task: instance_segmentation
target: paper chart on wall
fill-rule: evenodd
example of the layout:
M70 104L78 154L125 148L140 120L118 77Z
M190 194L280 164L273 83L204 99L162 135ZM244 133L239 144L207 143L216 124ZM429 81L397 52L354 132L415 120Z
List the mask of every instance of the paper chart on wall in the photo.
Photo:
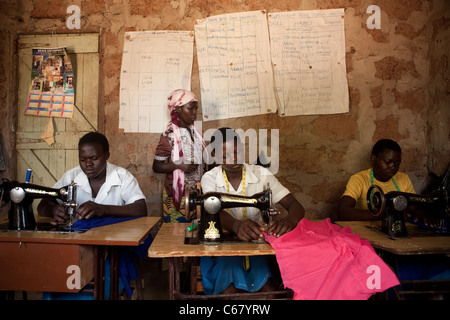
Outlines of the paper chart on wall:
M330 10L318 10L272 13L268 15L272 59L275 79L276 91L280 100L279 116L284 116L317 114L331 114L349 112L348 85L346 75L345 50L344 15L344 9L332 9Z
M195 28L195 34L201 91L203 121L231 118L276 112L277 106L271 60L266 11L249 12L220 15L196 21Z
M125 36L120 81L120 97L119 128L127 132L162 133L170 120L170 116L167 106L167 98L172 91L178 89L190 90L193 59L193 47L194 35L192 31L144 31L140 32L126 32Z

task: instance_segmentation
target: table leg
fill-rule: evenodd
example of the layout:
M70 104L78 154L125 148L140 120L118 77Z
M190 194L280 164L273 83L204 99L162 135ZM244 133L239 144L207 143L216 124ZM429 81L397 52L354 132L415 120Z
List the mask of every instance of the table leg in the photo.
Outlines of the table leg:
M104 258L104 252L105 248L102 246L95 246L94 253L94 258L95 262L94 263L94 272L95 276L94 281L94 299L97 300L103 300L104 298L104 277L105 273Z
M111 269L110 290L110 299L113 300L117 300L118 298L118 284L119 264L118 251L117 247L112 246L110 249L111 265Z
M169 258L168 264L169 282L169 298L170 300L174 300L174 260L177 258Z
M197 285L198 265L198 258L196 257L192 258L191 257L190 272L190 294L192 295L196 295L197 293Z
M180 282L180 265L179 258L175 257L171 257L173 258L169 258L169 299L172 300L177 299L175 298L179 296L181 290L180 287L181 287Z

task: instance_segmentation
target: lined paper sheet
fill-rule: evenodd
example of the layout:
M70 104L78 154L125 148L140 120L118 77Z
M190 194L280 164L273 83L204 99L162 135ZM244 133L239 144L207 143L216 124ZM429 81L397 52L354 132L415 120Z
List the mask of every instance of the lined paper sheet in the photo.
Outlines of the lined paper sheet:
M196 21L195 32L201 89L201 96L203 116L203 121L255 115L276 112L277 106L271 60L266 11L256 11L221 15Z
M285 116L319 114L331 114L349 112L348 86L346 74L345 52L344 9L332 9L330 10L318 10L272 13L268 15L272 59L275 79L276 91L280 99L279 116Z
M126 32L125 35L120 82L120 100L119 127L126 132L142 132L159 133L163 132L169 121L170 117L167 106L167 97L173 90L182 89L190 90L193 59L193 46L194 36L192 31L144 31L142 32Z

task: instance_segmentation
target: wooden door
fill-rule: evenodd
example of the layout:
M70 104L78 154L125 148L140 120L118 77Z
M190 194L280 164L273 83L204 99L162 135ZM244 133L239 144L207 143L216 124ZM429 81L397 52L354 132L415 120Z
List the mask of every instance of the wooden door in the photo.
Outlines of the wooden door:
M20 35L18 41L18 63L19 81L18 104L18 121L16 141L17 159L17 179L20 183L25 181L27 169L32 169L31 183L52 187L65 171L78 165L78 141L85 133L98 130L98 89L99 69L98 34L59 34L57 35ZM52 118L23 114L26 108L31 79L32 53L32 48L58 48L66 47L74 70L75 86L75 106L72 118ZM40 137L45 130L50 118L54 123L54 137L55 143L50 146Z

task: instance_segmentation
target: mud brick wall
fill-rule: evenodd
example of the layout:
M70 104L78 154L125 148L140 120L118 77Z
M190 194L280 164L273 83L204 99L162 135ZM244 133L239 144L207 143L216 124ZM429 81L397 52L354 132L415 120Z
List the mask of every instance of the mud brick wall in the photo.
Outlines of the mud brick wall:
M124 32L129 31L158 30L194 30L195 20L219 14L267 9L269 12L345 8L346 63L350 98L350 112L337 115L301 116L280 118L275 114L207 122L203 124L203 130L225 126L245 129L280 129L280 166L277 176L305 206L308 219L335 217L338 201L351 174L370 166L369 155L372 144L380 138L388 137L398 141L404 151L401 170L409 174L418 193L426 186L429 172L443 174L449 165L450 79L449 61L450 47L450 2L445 0L420 1L416 0L277 0L73 0L1 0L0 20L0 122L2 143L7 169L2 175L15 177L14 137L17 120L17 58L16 42L18 33L67 33L66 20L69 16L66 12L68 5L78 5L81 9L81 29L74 32L99 32L101 56L99 89L102 94L100 108L100 128L108 137L111 143L111 162L128 168L138 179L147 197L150 215L161 215L161 194L163 175L153 173L151 167L159 134L126 134L118 130L120 71ZM371 4L381 8L381 29L368 29L366 22L369 16L366 11ZM200 97L200 86L195 51L191 89Z

